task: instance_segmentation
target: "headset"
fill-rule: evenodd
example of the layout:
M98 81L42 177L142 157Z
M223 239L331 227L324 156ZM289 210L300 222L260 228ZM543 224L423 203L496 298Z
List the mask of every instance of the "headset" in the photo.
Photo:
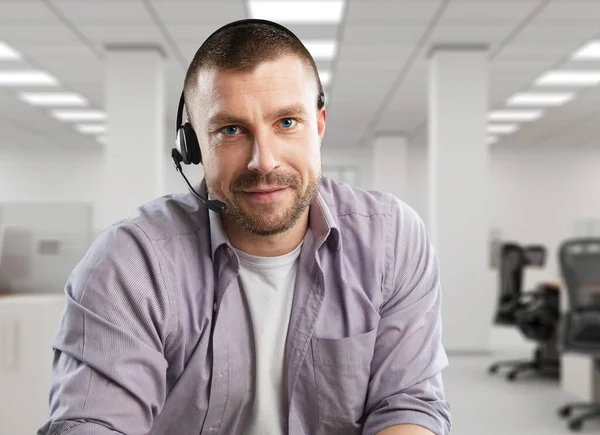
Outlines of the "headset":
M171 156L176 169L185 181L192 195L198 199L211 210L223 215L227 210L226 206L223 202L216 200L210 200L201 195L193 188L184 174L182 168L181 163L188 165L192 164L197 165L202 162L201 152L195 131L189 121L183 123L184 103L184 93L182 90L178 106L176 122L176 138L175 143L176 147L172 149ZM229 28L245 24L264 24L283 31L290 36L302 44L300 40L295 34L285 27L277 23L271 21L260 19L244 19L229 23L218 29L211 34L200 47L198 51L210 40L217 34ZM320 92L318 98L318 108L324 107L324 94Z

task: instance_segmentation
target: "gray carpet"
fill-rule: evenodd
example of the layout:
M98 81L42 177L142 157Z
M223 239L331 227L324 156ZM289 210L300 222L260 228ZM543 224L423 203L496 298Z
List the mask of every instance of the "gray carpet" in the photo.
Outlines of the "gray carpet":
M481 356L460 356L449 355L450 364L443 374L447 397L451 407L454 424L452 434L459 435L554 435L577 433L569 431L566 421L558 417L557 410L563 404L575 400L561 389L559 381L551 381L525 375L513 382L508 382L503 375L488 375L487 368L492 361L507 359L507 355ZM579 434L600 433L600 418L585 423Z

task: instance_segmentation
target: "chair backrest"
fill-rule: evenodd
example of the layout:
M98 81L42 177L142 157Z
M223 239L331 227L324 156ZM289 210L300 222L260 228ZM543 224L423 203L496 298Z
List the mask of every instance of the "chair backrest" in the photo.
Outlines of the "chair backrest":
M522 290L523 267L525 262L524 252L522 247L515 243L504 243L501 248L499 271L499 286L500 290L499 295L501 300L511 299L520 297Z
M561 272L568 293L569 307L570 311L579 311L589 309L600 310L600 238L597 237L593 238L577 238L564 241L561 245L559 251L559 260Z
M525 267L544 267L546 258L546 248L541 245L531 245L523 246L515 242L506 242L501 246L500 253L498 284L499 288L497 309L495 319L495 323L500 324L513 325L516 321L514 317L515 312L518 307L522 297L523 291L524 271Z
M547 250L545 246L541 245L528 245L524 247L524 251L525 265L533 267L541 267L545 266L547 254Z
M523 249L520 245L516 243L509 242L502 245L500 251L500 258L498 272L498 299L495 323L502 324L514 324L514 311L522 293L523 269L525 261Z

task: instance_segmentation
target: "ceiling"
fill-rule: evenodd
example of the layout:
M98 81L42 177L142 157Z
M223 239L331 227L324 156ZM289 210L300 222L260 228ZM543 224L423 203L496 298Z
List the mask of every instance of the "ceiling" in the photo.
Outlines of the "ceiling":
M366 146L375 134L402 134L421 141L426 133L428 64L427 53L435 44L488 44L490 64L490 109L500 109L513 93L530 90L534 80L548 69L559 67L600 68L600 61L569 61L569 55L591 39L600 36L600 0L348 0L340 25L286 25L302 39L336 38L340 46L332 63L318 66L332 69L333 79L327 91L328 123L324 147ZM102 109L104 102L105 45L111 43L158 43L166 50L167 112L166 126L171 130L186 69L198 47L210 33L227 22L249 17L246 0L0 0L0 38L24 54L20 61L0 61L0 69L45 69L60 80L60 89L80 93L88 99L92 108ZM43 108L31 106L17 98L19 89L0 87L0 148L21 148L63 150L102 147L99 142L74 130L73 125L56 120ZM548 110L542 119L526 123L514 134L507 136L492 146L533 146L552 142L571 146L593 142L600 134L600 86L578 90L576 99L565 105Z

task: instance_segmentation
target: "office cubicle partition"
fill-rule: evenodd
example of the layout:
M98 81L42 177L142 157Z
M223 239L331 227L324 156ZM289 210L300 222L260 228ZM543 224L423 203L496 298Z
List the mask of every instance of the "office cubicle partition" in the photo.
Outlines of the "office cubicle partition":
M3 229L3 244L0 254L0 293L61 293L71 271L85 254L93 240L92 205L84 203L53 202L55 203L0 203L0 225Z

